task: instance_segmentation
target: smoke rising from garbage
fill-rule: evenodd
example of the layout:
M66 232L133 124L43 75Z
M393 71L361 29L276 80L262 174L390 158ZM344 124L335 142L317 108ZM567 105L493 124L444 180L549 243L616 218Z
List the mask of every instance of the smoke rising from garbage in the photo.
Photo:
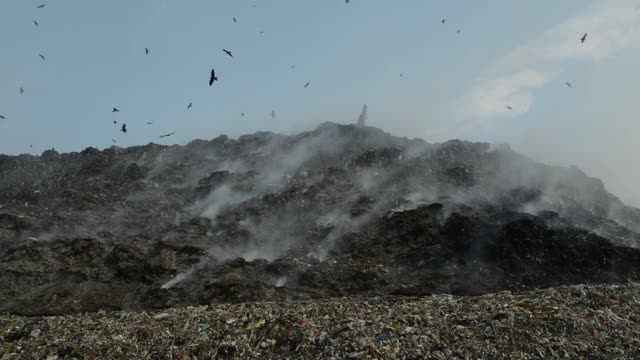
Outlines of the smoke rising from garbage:
M219 262L239 257L249 261L257 259L278 260L297 247L306 247L306 256L323 259L329 257L345 236L360 231L369 223L382 216L390 216L395 212L409 210L435 202L444 202L442 221L467 204L497 204L511 210L535 215L543 211L569 212L576 207L582 207L598 215L618 220L637 231L637 226L619 215L624 205L608 195L600 181L589 178L579 170L546 167L515 153L507 146L452 141L441 144L430 145L419 141L389 137L374 129L364 128L360 134L356 128L325 124L315 130L288 139L272 135L265 141L259 141L252 136L244 136L244 141L254 146L250 152L259 160L254 168L257 172L251 182L251 191L237 191L227 184L220 186L189 209L192 214L208 219L213 236L209 251ZM345 179L331 185L344 190L329 209L318 206L313 199L289 197L288 192L307 193L329 178L332 171L340 172ZM235 208L254 209L254 202L266 200L269 204L254 210L256 215L237 219L232 231L242 231L242 237L230 239L225 223L218 218L231 216ZM575 224L601 234L607 234L604 230L573 217ZM309 246L304 238L309 231L321 231L324 235ZM366 114L366 104L358 121L358 128L362 127ZM431 165L424 166L425 162L442 165L446 169L437 170ZM625 245L638 246L634 241L624 241ZM353 210L362 205L365 211ZM189 269L183 279L194 272ZM436 181L424 181L434 176Z
M366 126L367 114L367 105L365 104L362 109L361 113L358 118L357 125L357 126L362 127Z
M103 296L80 300L89 309L113 293L134 297L112 300L124 307L137 302L142 307L222 301L246 301L353 294L420 294L438 292L476 294L503 289L543 286L578 278L586 282L607 279L635 278L638 255L640 210L629 207L607 192L602 183L576 168L545 166L520 155L507 146L456 140L432 144L418 139L398 138L373 127L324 123L312 130L289 136L261 132L233 139L223 136L172 147L152 145L134 148L88 149L79 154L47 154L43 157L3 158L0 167L12 176L3 179L4 198L0 214L0 250L4 266L16 278L0 279L0 285L17 293L39 283L36 300L53 295L47 284L65 283L69 294L84 294L87 286ZM14 299L5 303L6 309L33 309L32 304ZM566 262L563 253L579 253L587 262ZM42 178L29 177L29 173L44 168L48 170ZM68 311L67 303L51 303L55 311ZM39 270L44 263L53 270L45 278ZM534 279L526 278L531 272L545 275ZM594 254L607 254L605 264ZM545 253L527 261L529 254ZM562 249L548 254L547 248Z

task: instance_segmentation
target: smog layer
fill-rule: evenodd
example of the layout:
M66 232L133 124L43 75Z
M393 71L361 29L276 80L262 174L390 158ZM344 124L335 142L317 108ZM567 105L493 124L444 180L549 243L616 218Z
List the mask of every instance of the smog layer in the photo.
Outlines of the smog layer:
M51 149L38 156L0 156L0 312L24 315L68 314L104 310L150 310L177 306L231 302L302 300L345 296L356 297L387 295L417 296L440 293L471 295L590 283L620 283L640 280L640 213L606 191L601 181L587 176L577 168L546 167L512 151L509 147L453 140L438 144L392 136L376 128L326 123L313 130L291 136L262 132L233 139L223 135L211 140L195 140L185 146L150 145L126 148L86 149L80 153L60 154Z

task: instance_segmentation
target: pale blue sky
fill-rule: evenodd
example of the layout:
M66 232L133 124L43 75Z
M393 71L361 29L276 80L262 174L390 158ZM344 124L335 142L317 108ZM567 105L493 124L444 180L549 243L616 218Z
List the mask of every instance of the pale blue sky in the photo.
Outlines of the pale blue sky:
M76 0L1 0L0 13L0 116L0 153L38 153L52 147L62 151L79 151L88 146L107 148L115 138L120 146L155 143L183 144L195 138L209 139L223 133L233 136L264 130L290 133L309 129L323 121L354 122L364 102L369 105L369 123L395 134L438 141L453 137L511 143L515 148L544 162L578 165L594 176L603 177L608 187L628 201L640 204L640 196L631 184L640 182L640 166L628 167L640 153L634 132L640 129L636 106L640 77L637 67L640 41L639 1L629 0L483 0L350 0L251 0L120 0L98 1ZM210 67L215 67L220 81L211 88L207 84ZM578 38L589 31L587 42L581 48ZM176 130L175 136L160 140L157 136ZM119 132L121 122L127 123L129 133ZM232 50L234 58L226 57L221 48ZM620 180L623 170L631 180ZM571 90L564 85L565 80L574 84ZM505 102L515 108L507 112ZM113 106L122 111L113 115Z

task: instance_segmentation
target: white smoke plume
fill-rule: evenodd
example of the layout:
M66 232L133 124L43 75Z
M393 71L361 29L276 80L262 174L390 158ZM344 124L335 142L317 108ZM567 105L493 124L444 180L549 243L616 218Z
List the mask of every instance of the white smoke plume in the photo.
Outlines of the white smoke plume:
M357 122L357 126L362 127L366 126L367 114L367 105L365 104L360 114Z

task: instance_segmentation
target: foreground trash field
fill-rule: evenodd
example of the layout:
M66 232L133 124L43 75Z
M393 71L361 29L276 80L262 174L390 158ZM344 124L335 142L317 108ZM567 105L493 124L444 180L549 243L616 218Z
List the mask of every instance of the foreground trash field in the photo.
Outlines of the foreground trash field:
M505 292L474 297L439 295L420 298L406 297L379 297L364 299L339 298L326 300L273 303L251 303L174 308L158 312L103 312L68 316L36 317L0 316L0 359L211 359L279 358L304 359L479 359L533 359L544 358L597 359L640 359L640 283L612 286L565 286L516 294Z

